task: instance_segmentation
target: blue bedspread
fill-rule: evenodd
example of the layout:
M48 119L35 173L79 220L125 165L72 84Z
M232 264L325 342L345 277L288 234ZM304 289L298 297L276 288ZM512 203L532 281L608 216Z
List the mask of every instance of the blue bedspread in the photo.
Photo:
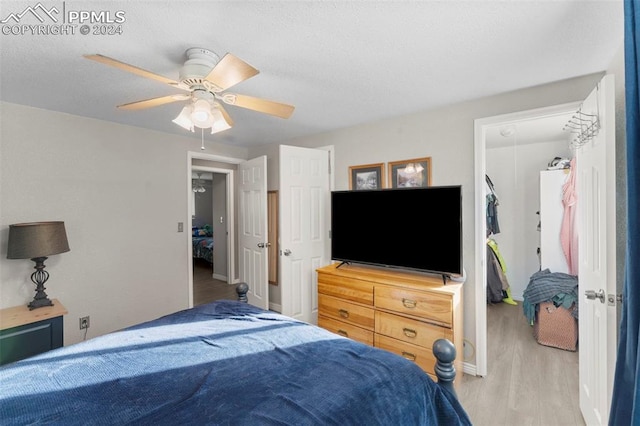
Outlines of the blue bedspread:
M219 301L180 312L146 323L56 350L0 368L0 425L42 424L87 425L151 424L192 425L210 424L231 425L399 425L470 424L467 416L455 398L436 384L413 363L393 354L343 338L320 328L234 301Z

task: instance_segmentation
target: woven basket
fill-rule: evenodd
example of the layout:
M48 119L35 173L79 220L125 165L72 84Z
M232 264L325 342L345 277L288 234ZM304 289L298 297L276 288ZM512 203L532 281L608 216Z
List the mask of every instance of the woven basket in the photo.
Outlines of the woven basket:
M533 330L533 334L537 342L542 345L559 348L570 351L576 351L578 338L578 326L577 321L572 315L570 311L561 306L557 307L551 302L544 302L540 304Z

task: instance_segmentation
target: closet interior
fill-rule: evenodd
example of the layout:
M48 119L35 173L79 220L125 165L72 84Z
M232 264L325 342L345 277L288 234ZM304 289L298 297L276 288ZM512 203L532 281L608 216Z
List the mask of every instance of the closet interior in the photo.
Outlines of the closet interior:
M578 335L577 312L578 279L577 274L577 234L575 226L575 163L571 141L572 133L563 130L572 116L562 115L498 126L487 135L486 152L486 180L485 191L487 207L486 212L487 246L487 304L504 303L520 306L524 320L530 324L532 335L539 344L576 352Z

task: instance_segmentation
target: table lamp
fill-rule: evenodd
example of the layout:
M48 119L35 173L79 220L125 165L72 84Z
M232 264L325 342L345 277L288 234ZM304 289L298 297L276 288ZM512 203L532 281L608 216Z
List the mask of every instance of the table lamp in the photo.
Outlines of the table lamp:
M22 223L9 225L9 231L7 259L30 259L35 262L35 271L31 276L31 280L36 286L36 294L34 298L28 305L29 310L54 305L45 292L44 284L49 279L49 274L45 269L44 262L48 256L70 251L67 239L64 222L60 221Z

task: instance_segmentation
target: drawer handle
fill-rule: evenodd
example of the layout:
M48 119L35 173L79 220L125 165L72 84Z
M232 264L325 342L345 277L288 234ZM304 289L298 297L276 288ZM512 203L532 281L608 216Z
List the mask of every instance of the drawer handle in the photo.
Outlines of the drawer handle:
M344 337L348 337L348 333L345 331L340 329L340 330L337 331L338 334Z
M338 312L341 317L344 318L349 318L349 312L347 310L341 309Z
M407 337L414 338L417 336L417 332L415 330L406 328L403 328L403 332Z
M403 350L402 355L405 359L407 359L411 361L415 361L416 359L416 355L413 354L405 351L404 352Z
M415 308L417 304L415 300L407 299L403 298L402 301L403 305L408 308Z

